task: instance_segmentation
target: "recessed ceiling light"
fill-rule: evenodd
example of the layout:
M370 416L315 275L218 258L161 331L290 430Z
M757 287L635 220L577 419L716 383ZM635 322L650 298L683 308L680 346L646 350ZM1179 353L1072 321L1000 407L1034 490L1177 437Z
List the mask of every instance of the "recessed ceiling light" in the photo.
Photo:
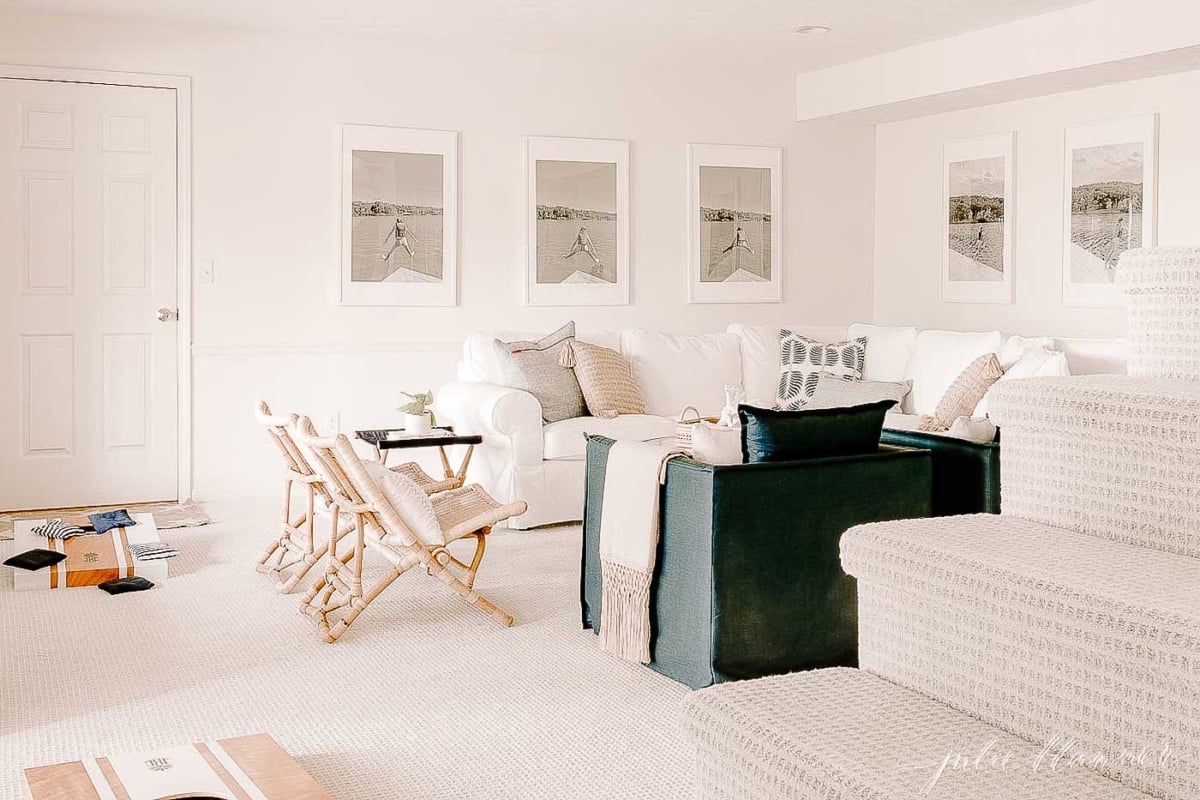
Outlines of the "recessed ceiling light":
M832 29L831 27L824 25L803 25L793 29L793 33L804 35L816 35L829 33Z

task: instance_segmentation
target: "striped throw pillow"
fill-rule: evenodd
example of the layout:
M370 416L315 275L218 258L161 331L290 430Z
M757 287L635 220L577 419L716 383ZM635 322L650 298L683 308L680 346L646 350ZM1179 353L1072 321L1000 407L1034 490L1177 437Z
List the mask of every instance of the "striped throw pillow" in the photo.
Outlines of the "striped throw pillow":
M85 534L84 529L76 525L66 522L61 518L54 518L32 529L33 534L47 538L61 540Z

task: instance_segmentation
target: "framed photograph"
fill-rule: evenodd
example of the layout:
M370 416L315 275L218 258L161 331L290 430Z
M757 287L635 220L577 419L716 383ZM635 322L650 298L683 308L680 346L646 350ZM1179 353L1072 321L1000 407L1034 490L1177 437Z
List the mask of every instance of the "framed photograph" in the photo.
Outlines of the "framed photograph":
M525 138L526 189L526 267L525 300L528 305L627 305L630 301L629 228L629 145L628 141L535 137Z
M1065 134L1062 286L1063 302L1069 305L1122 306L1125 299L1114 283L1115 269L1120 256L1126 250L1155 244L1156 231L1156 149L1157 115L1150 115L1068 129Z
M949 302L969 302L1004 304L1013 302L1013 251L1012 224L1014 217L1014 133L950 142L944 145L943 162L942 300Z
M338 298L342 305L452 306L457 305L458 183L458 133L452 132L355 125L342 126L342 249Z
M689 150L689 254L688 303L746 303L782 301L782 226L774 225L774 219L782 219L782 148L768 147L691 144Z

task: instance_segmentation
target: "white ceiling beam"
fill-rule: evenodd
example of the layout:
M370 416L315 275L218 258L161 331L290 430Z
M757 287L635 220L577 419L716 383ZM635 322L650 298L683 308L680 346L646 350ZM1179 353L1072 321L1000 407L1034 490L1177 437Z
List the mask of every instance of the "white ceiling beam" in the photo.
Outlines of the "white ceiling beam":
M797 76L796 87L798 121L839 116L882 122L1164 74L1200 68L1200 3L1195 0L1095 0L1087 4L890 52Z

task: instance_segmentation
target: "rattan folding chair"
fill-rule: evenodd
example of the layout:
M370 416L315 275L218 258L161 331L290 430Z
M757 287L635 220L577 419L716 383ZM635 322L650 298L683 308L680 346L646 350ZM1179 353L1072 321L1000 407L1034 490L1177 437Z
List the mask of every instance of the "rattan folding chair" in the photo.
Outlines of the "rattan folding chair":
M297 439L312 453L313 463L331 493L334 512L351 514L355 524L354 549L348 558L338 556L336 540L331 545L324 575L309 591L301 604L301 610L315 619L326 642L334 642L384 589L400 576L414 567L421 567L428 574L439 579L466 601L506 626L513 625L513 617L477 593L473 586L493 524L524 513L528 506L522 501L504 505L494 500L477 484L429 496L442 540L436 544L423 543L395 505L386 496L344 435L319 437L308 418L300 416L295 427ZM363 558L367 549L380 553L390 566L387 574L370 588L362 587ZM446 545L468 536L476 540L475 554L469 564L454 557Z
M315 472L291 434L297 415L274 415L266 403L260 400L256 406L256 418L266 429L282 455L286 469L280 534L269 545L258 561L257 570L277 578L276 589L282 593L293 591L315 564L321 560L328 550L328 538L317 544L317 510L330 510L329 531L334 532L337 516L332 510L333 499L320 476ZM293 506L296 486L301 487L303 509L293 518ZM336 530L339 538L353 531L353 523L345 519Z

